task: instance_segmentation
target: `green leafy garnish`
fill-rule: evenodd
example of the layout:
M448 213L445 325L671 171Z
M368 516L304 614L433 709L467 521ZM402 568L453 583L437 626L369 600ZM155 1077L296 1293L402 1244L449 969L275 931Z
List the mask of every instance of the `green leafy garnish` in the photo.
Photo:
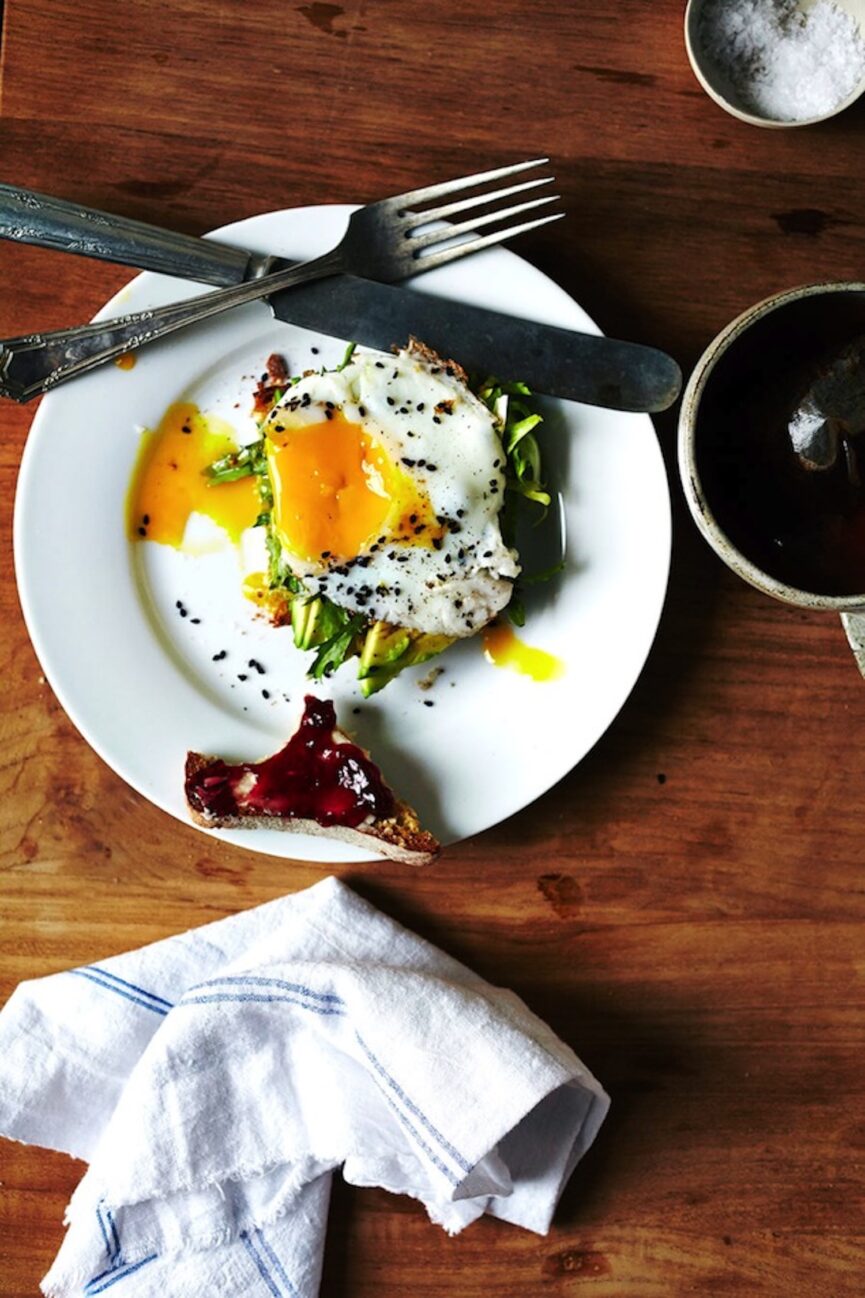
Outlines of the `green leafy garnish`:
M352 341L347 347L342 360L335 368L336 372L340 372L345 369L350 362L358 344Z
M262 438L213 462L204 472L210 486L220 485L253 475L266 477L267 470L264 449L264 439Z
M308 674L317 680L328 677L350 657L355 655L357 651L355 641L362 633L367 621L366 616L359 614L352 615L330 604L331 609L343 619L342 628L338 630L328 639L321 643L309 669Z
M538 504L544 512L552 501L541 479L541 459L539 446L533 430L542 422L542 415L532 411L521 398L532 394L528 385L519 381L502 383L493 378L488 378L478 387L477 394L499 421L508 470L506 489Z

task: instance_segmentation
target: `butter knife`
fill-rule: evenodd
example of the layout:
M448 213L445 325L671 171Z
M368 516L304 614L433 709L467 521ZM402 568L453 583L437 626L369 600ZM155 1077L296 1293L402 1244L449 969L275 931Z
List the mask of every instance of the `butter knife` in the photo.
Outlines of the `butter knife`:
M276 318L324 334L353 341L385 351L414 335L443 355L456 358L467 370L524 380L536 392L624 411L655 412L668 408L679 395L683 376L675 360L656 348L533 322L490 310L352 276L339 275L270 295L270 304ZM9 185L0 185L0 237L221 286L233 285L290 266L286 260L171 231ZM3 392L21 402L33 398L42 387L34 381L53 365L41 334L7 340L0 348ZM51 346L57 350L56 363L68 363L62 340L53 330Z

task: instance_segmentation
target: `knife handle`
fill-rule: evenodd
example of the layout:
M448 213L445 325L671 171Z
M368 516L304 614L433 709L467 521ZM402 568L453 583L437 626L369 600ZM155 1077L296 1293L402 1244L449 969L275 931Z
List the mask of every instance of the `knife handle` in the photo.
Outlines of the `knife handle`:
M0 238L54 249L219 286L234 285L267 272L273 259L216 242L174 232L11 185L0 184Z

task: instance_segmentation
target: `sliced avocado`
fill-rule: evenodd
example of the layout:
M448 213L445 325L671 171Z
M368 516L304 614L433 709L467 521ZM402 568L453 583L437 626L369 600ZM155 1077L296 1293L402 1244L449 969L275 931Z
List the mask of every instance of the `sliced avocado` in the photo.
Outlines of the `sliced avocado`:
M435 656L451 645L455 638L441 634L422 633L413 641L409 652L411 665L420 664Z
M373 674L379 669L391 665L405 653L411 642L411 635L407 630L393 626L383 621L377 621L370 626L366 634L361 651L357 677L361 679Z
M321 616L321 608L322 602L320 598L307 599L293 598L291 605L291 620L296 647L303 650L311 648L317 643L316 634Z
M399 634L408 640L406 647L398 654L376 665L368 666L366 671L359 670L361 695L368 698L387 684L406 667L420 664L440 653L453 642L453 638L443 635L407 631L397 628L388 628L392 634ZM375 624L383 626L387 624Z

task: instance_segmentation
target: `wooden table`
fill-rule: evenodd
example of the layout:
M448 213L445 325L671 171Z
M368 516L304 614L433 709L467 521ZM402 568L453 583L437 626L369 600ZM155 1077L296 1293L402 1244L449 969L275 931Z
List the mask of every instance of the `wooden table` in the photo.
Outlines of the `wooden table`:
M323 1296L577 1294L624 1298L687 1294L859 1298L865 1286L863 1012L865 693L836 618L783 608L734 579L695 534L675 482L674 413L657 421L674 489L674 552L668 602L651 659L623 712L581 765L535 805L418 873L386 864L339 870L365 896L492 979L513 986L584 1058L613 1094L612 1115L566 1193L550 1236L543 1239L486 1219L451 1241L411 1201L339 1188L333 1206ZM344 4L175 0L153 6L118 0L8 0L3 51L2 178L194 233L273 206L370 199L436 178L543 153L553 157L569 216L520 250L577 298L608 332L656 343L689 367L715 332L749 303L797 282L864 277L863 105L820 129L762 133L730 119L699 91L683 52L681 3L429 0L344 0ZM173 821L123 785L77 735L42 677L19 613L12 570L11 520L17 465L33 410L0 407L2 742L0 746L0 999L18 982L122 950L312 884L326 868L277 861L220 845ZM32 1296L60 1241L63 1207L83 1168L63 1156L5 1143L0 1148L0 1295ZM3 246L0 336L85 319L128 278L128 271L35 250Z

